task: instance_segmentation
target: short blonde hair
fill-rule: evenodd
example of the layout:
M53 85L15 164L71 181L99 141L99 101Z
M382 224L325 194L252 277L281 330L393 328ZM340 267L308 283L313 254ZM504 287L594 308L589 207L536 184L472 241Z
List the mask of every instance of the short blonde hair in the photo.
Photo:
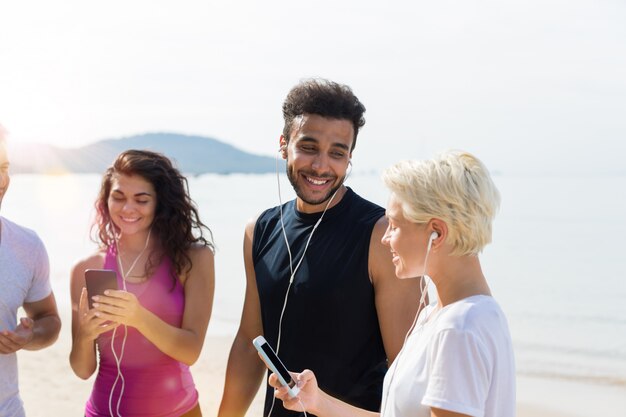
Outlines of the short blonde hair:
M462 151L448 151L431 160L419 161L403 161L385 170L383 174L383 182L401 202L404 217L416 223L426 223L435 218L440 219L448 225L447 242L453 247L452 256L477 255L492 240L492 222L499 207L500 195L487 169L482 162L469 153Z

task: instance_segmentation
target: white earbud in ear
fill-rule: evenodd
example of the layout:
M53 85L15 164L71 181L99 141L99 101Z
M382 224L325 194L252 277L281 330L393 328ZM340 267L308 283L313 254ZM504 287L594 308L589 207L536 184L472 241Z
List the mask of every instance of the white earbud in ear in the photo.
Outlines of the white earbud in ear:
M435 232L432 232L429 238L428 244L427 247L427 254L430 252L433 241L439 237L438 233L434 231Z

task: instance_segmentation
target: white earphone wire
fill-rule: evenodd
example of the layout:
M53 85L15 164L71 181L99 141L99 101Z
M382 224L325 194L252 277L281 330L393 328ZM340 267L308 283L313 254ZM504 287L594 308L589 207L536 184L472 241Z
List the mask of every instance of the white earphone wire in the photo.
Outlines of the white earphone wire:
M381 406L381 417L384 417L385 411L386 413L387 401L393 384L393 380L408 339L415 327L419 316L421 312L426 305L425 301L428 293L428 287L431 280L426 274L427 264L432 245L434 239L432 233L428 243L424 263L423 272L420 278L420 288L421 294L417 312L409 329L405 335L401 349L398 354L390 370L391 374L385 397L382 405Z
M287 303L291 285L300 266L304 259L310 242L314 233L321 222L325 214L341 187L337 188L329 199L320 217L316 222L307 240L302 254L295 268L293 266L293 260L283 218L282 201L282 197L280 183L280 179L278 167L278 156L276 156L276 169L278 190L279 202L279 208L281 229L288 253L290 270L290 278L279 320L279 327L276 351L277 355L279 353L282 330L282 321ZM349 174L348 172L342 181L341 185L343 185Z
M295 268L293 266L293 259L283 219L282 198L278 165L278 153L276 156L276 174L278 190L279 204L279 209L281 228L282 233L288 253L290 270L290 277L279 319L276 352L277 356L280 349L280 345L282 333L282 323L288 300L291 286L295 278L295 275L304 259L310 242L315 231L321 222L325 214L341 187L337 188L329 199L320 217L316 222L307 240L302 254ZM350 171L346 173L341 183L342 187L346 180L351 172L352 165L349 159L348 164ZM271 406L267 417L271 417L275 401L275 397L273 397ZM303 402L298 398L303 410L304 416L308 417Z
M121 381L120 390L116 406L117 417L121 417L120 411L121 402L125 387L125 380L121 368L121 364L124 354L127 337L128 333L126 324L124 327L124 336L122 340L122 344L119 357L115 349L114 342L117 328L113 329L110 346L113 354L117 369L117 374L111 388L108 405L110 416L114 417L112 408L113 394L119 380ZM112 227L116 250L116 255L119 271L122 277L122 282L123 290L127 292L126 280L136 265L138 261L145 252L148 247L152 228L149 229L145 244L143 248L131 264L130 268L125 273L121 260L121 255L119 249L119 239L115 231L114 227Z

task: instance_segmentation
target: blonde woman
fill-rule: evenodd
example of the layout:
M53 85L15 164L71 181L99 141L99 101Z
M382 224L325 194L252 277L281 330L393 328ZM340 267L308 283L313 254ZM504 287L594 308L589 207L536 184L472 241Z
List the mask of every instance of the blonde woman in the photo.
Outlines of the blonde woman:
M421 302L414 327L410 330L402 350L386 375L380 414L385 417L461 417L465 416L510 417L515 416L515 372L513 350L506 318L492 295L481 268L478 254L491 240L493 219L499 205L499 194L486 168L477 158L467 152L451 151L433 160L402 162L386 170L383 179L391 192L386 213L390 224L382 242L389 247L398 278L403 279L419 276L424 286L430 278L437 289L437 296L429 306ZM276 394L288 409L299 411L303 409L319 417L374 416L379 414L356 408L329 396L319 389L313 371L306 370L293 376L301 389L298 398L290 398L283 387L277 389ZM272 375L269 383L278 388L277 378Z

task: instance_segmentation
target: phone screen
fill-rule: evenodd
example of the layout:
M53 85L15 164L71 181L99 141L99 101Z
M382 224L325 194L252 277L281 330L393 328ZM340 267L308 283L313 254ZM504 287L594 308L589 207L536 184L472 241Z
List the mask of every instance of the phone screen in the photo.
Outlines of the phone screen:
M266 341L260 345L260 347L277 369L276 370L287 383L292 389L295 383L292 379L290 374L284 365L277 356L271 347Z
M89 269L85 271L85 281L88 294L89 309L93 308L93 302L92 297L96 295L103 295L105 290L110 289L114 290L118 289L117 282L117 273L113 270L105 270Z

